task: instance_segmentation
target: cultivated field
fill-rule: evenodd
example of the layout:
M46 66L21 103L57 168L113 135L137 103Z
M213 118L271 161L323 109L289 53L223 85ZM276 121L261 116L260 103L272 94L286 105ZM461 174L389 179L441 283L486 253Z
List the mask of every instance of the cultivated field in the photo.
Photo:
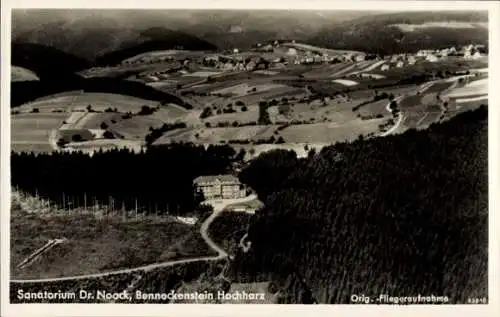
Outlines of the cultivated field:
M57 130L68 116L68 114L62 113L25 113L19 114L11 115L11 145L13 151L52 152L52 147L49 139L53 130Z
M11 273L13 278L45 278L88 274L135 267L146 264L170 260L211 254L210 248L200 239L195 238L200 235L197 228L174 221L160 220L123 221L119 218L109 218L99 219L92 215L82 215L76 214L43 216L32 213L28 214L14 207L11 219ZM21 269L16 268L25 258L44 245L51 239L66 239L63 243L57 244L45 253L35 262Z
M236 96L238 97L245 96L250 93L252 93L252 90L255 89L255 92L263 92L271 90L278 88L283 88L288 86L277 84L273 84L271 83L259 85L250 85L245 83L226 88L212 91L213 94L219 94Z
M472 96L485 95L489 94L488 93L488 78L477 80L470 81L467 85L454 89L446 95L450 98L458 98L456 97L465 98Z

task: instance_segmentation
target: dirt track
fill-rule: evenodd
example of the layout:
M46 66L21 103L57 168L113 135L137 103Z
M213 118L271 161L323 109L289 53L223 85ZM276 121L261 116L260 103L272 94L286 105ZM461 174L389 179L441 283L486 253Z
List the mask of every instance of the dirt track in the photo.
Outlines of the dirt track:
M50 282L73 280L79 280L93 278L97 278L120 274L137 272L142 271L146 272L157 268L168 267L180 264L190 263L204 261L217 261L228 257L228 254L213 241L208 235L208 228L215 218L223 211L225 207L231 204L240 203L250 201L256 198L255 194L243 198L221 201L206 201L205 203L212 205L214 210L212 214L205 220L200 229L200 233L205 241L212 249L219 254L212 256L198 257L194 258L156 263L129 269L124 269L108 272L83 275L54 278L23 280L11 280L11 282L18 283L27 283Z

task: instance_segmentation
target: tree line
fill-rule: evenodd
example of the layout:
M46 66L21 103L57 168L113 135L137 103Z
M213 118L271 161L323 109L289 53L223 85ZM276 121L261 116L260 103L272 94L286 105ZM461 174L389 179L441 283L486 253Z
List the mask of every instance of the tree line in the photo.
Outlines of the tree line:
M231 172L233 164L243 159L232 147L225 145L198 146L191 144L171 144L152 147L139 153L124 149L96 153L92 156L81 153L73 153L57 152L49 154L11 153L11 164L12 186L31 194L49 200L60 208L90 208L96 204L103 206L111 206L116 210L138 210L145 213L193 214L200 206L203 196L193 188L193 179L201 175L221 174Z
M251 251L237 256L232 267L233 278L248 281L271 279L288 296L283 301L289 303L350 303L351 294L436 294L446 295L453 303L465 303L468 297L488 297L488 236L487 109L483 106L475 111L467 112L422 131L410 130L404 134L335 144L299 160L293 152L280 150L261 155L240 173L241 180L254 188L265 205L251 220L247 239L252 242Z

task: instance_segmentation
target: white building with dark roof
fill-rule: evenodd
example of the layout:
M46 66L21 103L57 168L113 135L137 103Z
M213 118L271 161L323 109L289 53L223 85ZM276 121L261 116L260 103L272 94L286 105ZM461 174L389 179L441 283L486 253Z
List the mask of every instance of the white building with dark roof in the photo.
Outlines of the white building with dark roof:
M193 182L196 190L202 192L206 200L217 199L229 199L242 198L246 196L246 191L244 185L240 183L237 177L230 175L209 175L205 176L200 176L196 178Z

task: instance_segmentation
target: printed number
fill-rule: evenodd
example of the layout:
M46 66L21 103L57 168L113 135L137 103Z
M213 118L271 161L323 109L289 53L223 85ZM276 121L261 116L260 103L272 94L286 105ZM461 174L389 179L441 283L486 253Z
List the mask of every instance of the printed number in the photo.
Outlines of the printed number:
M487 304L487 300L484 296L483 298L468 298L467 303L470 304Z

